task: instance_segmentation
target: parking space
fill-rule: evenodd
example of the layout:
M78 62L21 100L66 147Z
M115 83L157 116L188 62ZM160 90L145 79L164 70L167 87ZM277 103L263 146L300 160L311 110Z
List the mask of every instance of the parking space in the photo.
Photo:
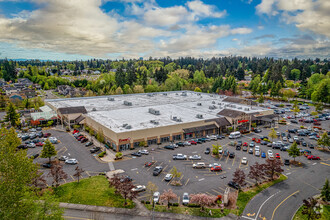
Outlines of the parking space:
M85 143L81 143L74 138L72 134L65 132L49 129L42 132L46 133L46 132L51 134L51 137L56 137L59 143L54 144L57 151L57 157L66 156L69 158L75 158L78 162L78 164L74 165L67 164L63 161L61 161L64 170L68 175L68 179L63 182L70 182L76 180L76 177L72 176L74 175L76 166L78 166L85 171L82 175L84 179L90 176L98 175L101 173L109 171L109 166L107 163L103 163L98 159L96 154L91 154L89 150L94 146L85 147ZM30 156L37 154L41 155L42 147L38 147L32 148L28 148L27 154ZM47 158L40 158L40 156L33 160L36 163L43 164L48 163L49 159ZM41 167L41 171L45 173L45 176L48 184L51 184L51 177L47 177L48 173L50 169Z

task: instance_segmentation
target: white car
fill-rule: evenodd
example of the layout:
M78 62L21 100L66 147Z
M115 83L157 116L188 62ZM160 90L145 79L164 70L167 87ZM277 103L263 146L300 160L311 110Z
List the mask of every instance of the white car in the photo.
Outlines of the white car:
M78 161L74 158L69 159L65 160L65 163L68 164L74 165L78 163Z
M246 165L248 161L246 157L243 157L241 161L241 163Z
M167 174L166 175L164 178L165 181L169 181L173 178L173 174L169 174L171 173Z
M199 163L193 164L193 168L205 168L206 167L205 164L206 163L200 162Z
M221 164L216 163L213 163L209 164L209 166L210 168L216 166L221 166Z
M255 150L255 156L259 157L260 155L260 151Z
M153 200L155 204L156 203L159 202L160 194L160 192L155 192L153 196Z
M293 140L296 141L300 138L296 137L298 136L294 136Z
M136 187L132 189L132 191L137 192L145 191L146 189L147 188L143 185L137 185Z
M269 158L273 158L273 154L272 150L268 150L267 153Z
M58 141L56 137L50 137L48 138L49 140L52 144L56 144Z
M287 137L283 137L283 141L288 141Z
M255 151L260 151L260 146L255 146Z
M140 150L139 152L142 154L147 155L149 154L148 150Z
M289 142L292 143L294 142L292 138L289 138Z
M191 156L189 156L189 159L192 160L201 160L201 156L195 155Z
M182 203L184 205L185 205L189 204L190 200L189 198L189 194L185 192L184 194L183 192Z
M216 135L212 135L208 136L207 134L207 138L211 139L212 140L217 140L217 136Z
M26 147L31 148L35 148L36 147L35 143L30 143L26 145L28 146Z
M186 146L191 146L191 143L190 143L187 141L182 144Z

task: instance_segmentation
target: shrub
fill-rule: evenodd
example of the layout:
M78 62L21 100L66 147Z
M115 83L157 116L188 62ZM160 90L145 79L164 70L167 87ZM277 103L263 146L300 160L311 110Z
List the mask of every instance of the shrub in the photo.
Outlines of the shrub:
M146 202L143 200L141 200L141 203L144 204Z
M106 155L106 151L104 151L102 152L97 156L101 158L104 157L105 153Z
M145 204L150 204L150 201L146 201Z
M173 203L170 205L175 206L179 206L179 203Z
M121 158L123 154L121 152L117 152L115 155L116 158Z

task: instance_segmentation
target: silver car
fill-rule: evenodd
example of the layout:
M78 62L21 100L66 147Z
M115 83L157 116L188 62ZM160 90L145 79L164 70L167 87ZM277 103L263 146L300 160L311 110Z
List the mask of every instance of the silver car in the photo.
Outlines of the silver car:
M184 205L188 205L190 201L189 196L189 194L185 192L184 194L183 192L182 203Z

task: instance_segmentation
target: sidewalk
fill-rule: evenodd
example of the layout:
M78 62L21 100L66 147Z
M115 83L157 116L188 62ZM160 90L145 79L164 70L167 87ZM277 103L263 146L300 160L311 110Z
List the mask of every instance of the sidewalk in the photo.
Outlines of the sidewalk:
M117 208L111 207L98 206L84 205L79 204L63 203L58 204L61 208L78 210L85 211L100 212L107 213L111 213L127 215L136 216L136 215L141 216L148 218L152 218L152 212L148 210L148 209L136 199L132 201L134 201L136 205L136 207L132 209ZM155 212L154 211L153 216L157 218L171 219L184 220L206 219L221 220L235 220L239 218L237 216L233 214L228 214L230 215L220 218L214 218L200 217L188 215L179 214L162 212Z

